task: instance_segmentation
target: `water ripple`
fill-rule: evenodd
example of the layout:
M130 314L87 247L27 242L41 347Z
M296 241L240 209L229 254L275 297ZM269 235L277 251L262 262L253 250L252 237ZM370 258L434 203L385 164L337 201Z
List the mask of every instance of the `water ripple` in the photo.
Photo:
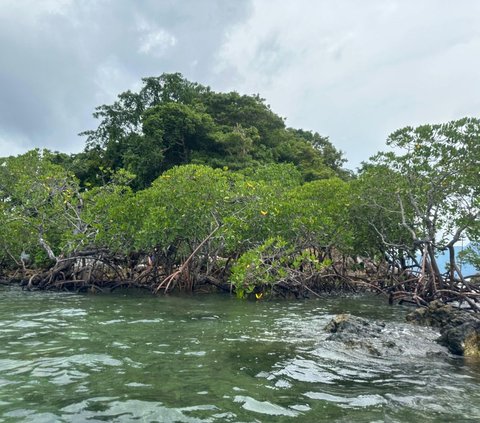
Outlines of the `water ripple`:
M189 297L156 297L141 295L76 295L53 293L33 293L0 286L0 421L52 422L155 421L169 422L384 421L398 422L480 421L480 364L453 357L433 341L438 335L434 330L412 326L403 322L405 309L389 307L375 298L327 298L317 301L291 302L258 302L238 301L227 296ZM349 344L331 339L323 328L334 315L347 311L363 317L385 320L385 327L378 337Z

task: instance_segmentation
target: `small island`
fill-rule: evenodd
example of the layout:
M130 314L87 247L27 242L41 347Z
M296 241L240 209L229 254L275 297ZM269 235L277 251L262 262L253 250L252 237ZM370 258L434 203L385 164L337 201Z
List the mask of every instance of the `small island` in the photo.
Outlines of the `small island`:
M120 287L146 288L154 293L228 291L240 298L262 299L315 297L324 292L370 290L385 296L390 303L409 302L424 307L435 301L454 304L474 312L480 311L478 275L463 275L459 261L467 261L479 268L480 214L479 193L480 119L468 118L442 124L403 128L388 136L389 151L376 154L356 172L344 169L345 159L325 135L286 126L285 119L275 114L260 96L215 92L176 73L144 78L140 92L122 92L115 103L98 107L93 115L100 121L97 129L79 134L87 138L85 150L75 155L36 149L19 156L0 158L0 276L3 281L19 282L28 290L112 291ZM448 265L442 269L438 262L438 254L448 254ZM469 241L458 257L456 246L462 240Z

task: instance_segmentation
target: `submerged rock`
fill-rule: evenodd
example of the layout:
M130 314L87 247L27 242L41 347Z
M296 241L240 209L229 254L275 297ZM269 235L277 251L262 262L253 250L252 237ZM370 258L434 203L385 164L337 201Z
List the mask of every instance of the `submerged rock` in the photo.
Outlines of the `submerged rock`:
M326 325L325 330L333 334L329 338L334 340L345 338L349 339L353 336L357 337L361 336L378 337L381 332L385 327L384 322L372 322L366 319L346 314L341 314L336 316Z
M440 344L446 346L452 354L468 356L469 357L480 357L480 320L475 314L455 308L450 305L446 305L439 301L433 301L428 307L420 308L407 315L407 321L418 324L436 327L440 328L441 335L437 341Z
M340 341L350 348L360 348L365 350L370 354L378 356L384 355L384 349L396 347L396 344L389 340L379 339L385 328L385 323L381 322L373 322L366 319L346 314L341 314L334 317L324 328L328 332L332 334L328 336L327 340Z
M347 314L340 314L333 317L324 329L328 334L325 341L341 342L346 348L355 352L388 359L393 358L398 361L400 357L408 361L415 357L448 356L447 349L435 341L438 336L438 330L405 323L376 321L354 316Z
M426 307L418 308L406 316L406 320L413 323L440 328L444 328L448 326L458 326L470 319L469 313L462 312L458 309L455 308L450 305L446 305L440 301L433 301Z

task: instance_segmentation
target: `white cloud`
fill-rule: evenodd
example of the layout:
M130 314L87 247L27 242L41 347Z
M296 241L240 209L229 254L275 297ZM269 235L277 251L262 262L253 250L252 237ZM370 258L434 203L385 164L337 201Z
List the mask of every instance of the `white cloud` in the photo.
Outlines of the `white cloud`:
M136 81L136 84L132 83L131 75L119 59L114 56L108 56L101 62L97 66L95 70L94 81L97 88L95 95L95 100L96 104L106 104L114 102L117 95L127 89L138 90L141 85L141 81Z
M480 11L480 2L463 1L461 6L457 3L442 1L344 1L340 2L300 0L280 3L269 0L257 0L252 14L249 19L233 28L217 57L217 73L234 75L229 88L249 93L259 92L271 104L274 111L286 117L289 125L318 131L331 137L332 142L347 153L347 157L354 167L383 147L385 139L390 132L406 125L444 121L478 113L480 82L475 72L480 66L480 28L477 21Z
M163 55L166 50L176 45L177 39L170 33L164 29L151 28L150 26L143 24L139 30L140 34L139 41L139 45L138 52L145 54L152 54L158 57Z

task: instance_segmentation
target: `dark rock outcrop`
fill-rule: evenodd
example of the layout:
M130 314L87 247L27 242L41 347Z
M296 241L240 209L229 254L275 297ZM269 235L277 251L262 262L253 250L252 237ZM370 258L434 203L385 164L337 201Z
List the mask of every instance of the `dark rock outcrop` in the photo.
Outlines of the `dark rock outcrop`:
M438 340L439 343L447 347L451 353L471 357L480 357L480 321L477 320L464 323L458 326L448 327L442 330L440 338Z
M332 334L329 339L346 341L353 337L357 338L366 337L378 337L381 332L385 327L384 322L372 322L366 319L346 314L341 314L336 316L326 325L325 330Z
M396 361L401 358L409 361L414 357L437 356L445 356L447 352L446 348L434 341L438 336L438 330L416 326L406 323L376 321L345 314L335 315L324 328L327 333L326 341L340 342L348 349L358 353L364 353L379 357L387 358L394 357Z
M344 343L348 348L360 348L375 356L382 356L384 348L390 348L396 346L389 341L379 339L386 325L382 322L373 322L366 319L346 314L341 314L336 316L323 328L332 335L328 336L327 340L339 341Z
M441 335L437 341L440 344L446 346L452 354L461 355L472 357L480 357L480 320L475 314L455 308L450 305L446 305L439 301L433 301L428 307L420 308L406 316L408 322L440 328Z

